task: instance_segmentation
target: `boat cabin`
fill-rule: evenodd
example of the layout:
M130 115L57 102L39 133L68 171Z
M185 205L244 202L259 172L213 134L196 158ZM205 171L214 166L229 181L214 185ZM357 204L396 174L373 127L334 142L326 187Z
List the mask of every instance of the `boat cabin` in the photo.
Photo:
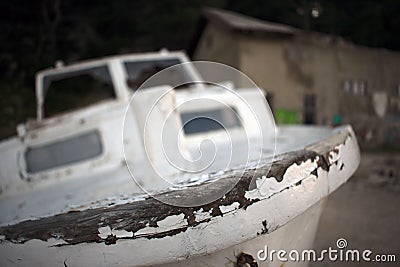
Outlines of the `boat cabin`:
M162 52L116 56L66 65L58 63L56 67L41 71L36 75L37 118L17 126L17 136L0 143L0 155L3 160L0 164L0 197L12 197L19 193L30 192L37 197L39 191L59 193L62 197L55 201L51 198L55 208L123 194L141 193L168 188L191 179L197 180L209 174L231 169L236 165L247 164L250 160L273 154L275 131L272 117L262 92L257 88L236 89L228 82L219 84L206 80L197 69L211 69L204 61L196 65L188 60L183 52ZM1 201L4 206L13 207L6 201ZM36 214L33 208L26 214ZM11 218L14 212L3 217ZM4 222L7 218L0 218Z

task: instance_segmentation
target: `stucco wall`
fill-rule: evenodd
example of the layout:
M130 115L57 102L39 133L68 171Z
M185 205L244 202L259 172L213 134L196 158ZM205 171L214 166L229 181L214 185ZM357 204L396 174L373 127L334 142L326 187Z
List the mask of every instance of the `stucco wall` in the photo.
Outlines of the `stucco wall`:
M267 43L264 38L248 37L242 36L240 40L240 69L256 82L257 85L273 95L273 107L284 108L290 110L301 110L301 93L304 89L303 85L288 79L289 71L285 62L285 48L283 44L287 42L276 39L269 39Z
M238 37L235 33L223 30L209 24L204 31L197 46L196 50L193 56L193 60L200 60L213 61L229 65L235 68L239 68L239 60ZM219 82L231 80L240 84L239 77L232 77L232 73L215 73L215 71L206 68L199 70L202 75L205 79Z
M338 37L315 33L303 33L291 37L253 36L249 34L234 33L226 29L221 29L209 24L203 34L195 55L195 59L211 60L224 63L240 69L252 79L262 88L273 95L273 108L276 112L279 109L296 112L303 121L304 107L303 99L305 94L316 94L316 123L331 125L338 123L353 123L361 143L373 146L384 144L396 144L400 147L400 53L383 49L370 48L359 46L349 43ZM210 35L212 40L211 45L207 44ZM377 109L381 110L381 117Z
M348 46L340 49L338 52L341 64L339 71L339 76L342 83L339 88L338 92L339 98L339 112L343 117L343 123L351 123L354 127L361 145L365 147L387 146L394 147L400 147L400 108L398 104L399 95L396 96L396 89L400 83L400 54L396 52L382 49L374 49L356 46ZM353 81L362 80L367 81L367 90L365 94L350 92L346 92L344 86L344 82L349 80Z

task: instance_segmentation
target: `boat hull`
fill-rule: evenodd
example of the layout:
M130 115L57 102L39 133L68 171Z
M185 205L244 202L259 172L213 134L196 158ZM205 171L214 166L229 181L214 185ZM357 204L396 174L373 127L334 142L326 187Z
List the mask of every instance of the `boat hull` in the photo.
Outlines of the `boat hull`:
M266 246L276 250L306 249L311 247L325 198L349 179L359 165L359 151L357 141L350 126L332 130L330 135L312 140L301 148L277 155L272 166L258 165L249 165L234 188L221 199L198 207L177 207L158 201L164 198L169 200L196 196L209 193L221 187L238 173L234 170L218 174L212 187L205 188L202 184L157 195L159 200L152 198L137 200L118 205L109 204L94 208L89 208L0 227L0 265L33 266L52 266L57 265L78 266L151 266L155 265L170 266L237 266L238 256L245 252L258 262L258 266L280 266L279 261L272 262L257 260L257 253ZM295 262L294 267L304 263Z

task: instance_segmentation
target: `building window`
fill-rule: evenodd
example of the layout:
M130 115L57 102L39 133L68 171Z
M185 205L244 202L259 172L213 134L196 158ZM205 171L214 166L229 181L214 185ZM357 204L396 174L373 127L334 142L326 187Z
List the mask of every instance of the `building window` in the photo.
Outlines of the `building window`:
M344 92L350 94L352 89L352 85L350 81L346 80L348 81L344 81L343 86L343 88Z
M362 95L363 96L368 94L368 86L367 81L363 80L359 80L358 83L358 95Z
M364 96L368 95L369 91L369 89L368 82L365 80L345 80L343 84L343 90L346 94L355 95Z

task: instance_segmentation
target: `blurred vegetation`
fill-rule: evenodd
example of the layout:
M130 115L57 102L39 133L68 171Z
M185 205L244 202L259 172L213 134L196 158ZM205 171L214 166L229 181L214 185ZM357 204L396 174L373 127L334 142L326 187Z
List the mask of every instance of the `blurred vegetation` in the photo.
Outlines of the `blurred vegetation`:
M0 2L0 72L0 138L12 135L15 131L16 124L35 116L34 75L36 71L53 65L55 61L61 59L66 63L113 54L132 52L153 51L164 47L172 50L188 48L197 28L202 5L228 9L266 20L289 24L304 29L340 35L359 44L400 50L400 1L394 0L375 1L371 0L314 0L263 0L248 1L238 0L166 0L162 1L148 0L120 0L116 1L96 0L39 0L35 1L25 0L16 0Z

